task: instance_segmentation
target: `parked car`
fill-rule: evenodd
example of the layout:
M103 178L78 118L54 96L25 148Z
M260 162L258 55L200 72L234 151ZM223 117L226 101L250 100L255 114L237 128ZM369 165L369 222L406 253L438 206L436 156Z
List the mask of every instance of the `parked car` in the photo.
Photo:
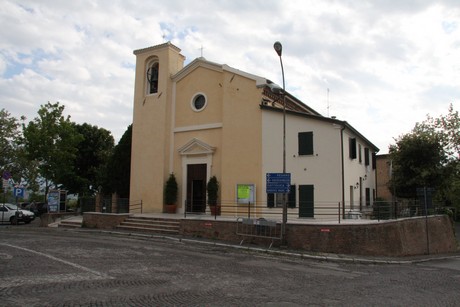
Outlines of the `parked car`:
M17 206L13 204L7 203L3 203L5 204L0 204L0 223L9 222L12 224L18 224L19 222L23 222L27 224L31 222L35 219L35 217L34 213L28 210L22 209Z
M34 213L36 217L38 217L44 213L47 213L47 204L42 202L33 202L31 203L27 203L27 205L23 207L21 204L21 206L22 208L30 211Z

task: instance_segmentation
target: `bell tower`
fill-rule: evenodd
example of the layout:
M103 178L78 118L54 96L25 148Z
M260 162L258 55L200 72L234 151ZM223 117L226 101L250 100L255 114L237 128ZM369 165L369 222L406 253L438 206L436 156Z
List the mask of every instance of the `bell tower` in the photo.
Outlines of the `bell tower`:
M134 89L132 141L130 194L130 204L143 203L143 212L163 212L163 187L169 171L168 164L170 135L171 131L170 121L172 113L173 83L170 77L183 68L185 57L180 54L180 49L169 42L163 44L133 51L136 58L135 81Z

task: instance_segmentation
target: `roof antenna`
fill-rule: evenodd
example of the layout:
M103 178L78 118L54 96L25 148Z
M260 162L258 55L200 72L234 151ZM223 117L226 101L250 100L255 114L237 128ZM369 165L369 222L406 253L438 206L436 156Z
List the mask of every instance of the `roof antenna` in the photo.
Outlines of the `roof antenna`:
M329 102L329 88L327 88L327 117L329 117L329 111L330 107Z
M203 49L204 49L202 44L200 49L199 47L201 54L201 58L203 58Z

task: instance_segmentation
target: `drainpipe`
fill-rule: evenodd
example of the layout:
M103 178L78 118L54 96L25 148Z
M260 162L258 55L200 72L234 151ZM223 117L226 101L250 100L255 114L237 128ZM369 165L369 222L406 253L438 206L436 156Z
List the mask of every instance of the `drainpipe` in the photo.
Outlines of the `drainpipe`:
M345 126L342 126L340 135L341 139L341 165L342 185L342 216L345 217L345 180L344 161L344 153L343 134L344 129L345 131Z

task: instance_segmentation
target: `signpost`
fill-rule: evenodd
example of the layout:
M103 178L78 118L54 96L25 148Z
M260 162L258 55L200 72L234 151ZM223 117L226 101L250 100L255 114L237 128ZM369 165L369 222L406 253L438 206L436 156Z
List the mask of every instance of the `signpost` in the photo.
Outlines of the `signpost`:
M14 187L14 196L17 198L24 198L25 194L25 188L21 187Z
M12 176L10 172L5 170L2 174L2 183L4 191L3 192L3 205L6 201L6 194L9 186L12 185ZM3 221L3 217L2 215L2 219Z
M9 181L4 179L2 179L2 185L4 190L6 191L10 185Z
M2 176L2 177L4 180L8 180L12 177L10 172L8 171L3 171Z
M291 174L284 172L282 173L266 173L266 192L271 194L272 193L281 193L283 198L283 218L281 230L282 232L282 244L285 245L286 243L286 235L287 213L287 203L286 201L287 195L290 191L291 181ZM285 171L285 161L283 161L283 171Z
M291 174L289 173L267 173L266 176L266 193L288 193L290 192L291 180Z

